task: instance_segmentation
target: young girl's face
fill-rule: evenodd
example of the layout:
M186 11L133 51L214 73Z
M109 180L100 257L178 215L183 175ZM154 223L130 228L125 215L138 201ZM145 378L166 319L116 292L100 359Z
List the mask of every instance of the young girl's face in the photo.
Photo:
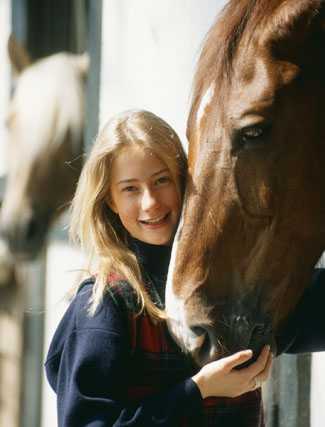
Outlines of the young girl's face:
M122 150L113 162L111 174L110 199L108 203L111 209L118 214L123 225L132 236L149 244L164 245L170 242L175 230L180 216L181 202L177 186L168 167L153 153L140 147L133 146Z

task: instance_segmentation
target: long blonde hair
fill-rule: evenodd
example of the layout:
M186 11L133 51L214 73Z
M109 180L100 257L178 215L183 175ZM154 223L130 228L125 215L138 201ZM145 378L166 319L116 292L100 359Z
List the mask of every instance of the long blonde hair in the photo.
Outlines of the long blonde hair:
M114 274L128 281L136 293L141 313L144 308L153 320L164 319L164 312L156 306L146 292L141 275L139 264L135 255L126 245L126 231L122 225L117 214L110 209L107 203L112 163L121 150L131 145L135 145L151 151L166 164L177 186L179 197L183 198L187 163L186 156L178 136L172 128L162 119L150 112L143 110L129 110L111 118L99 133L82 171L71 207L71 216L70 235L73 241L77 242L89 256L89 264L93 266L95 260L96 277L89 309L90 314L94 314L109 286L108 275Z

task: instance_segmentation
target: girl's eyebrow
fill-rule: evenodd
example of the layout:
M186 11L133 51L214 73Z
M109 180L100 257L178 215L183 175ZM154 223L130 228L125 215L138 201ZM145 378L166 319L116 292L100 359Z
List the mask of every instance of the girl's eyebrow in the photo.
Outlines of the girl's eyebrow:
M168 168L164 168L158 171L153 174L152 173L152 177L153 177L160 174L164 172L169 172L169 169Z
M138 180L134 178L129 178L131 179L125 179L117 182L117 185L121 184L133 182Z
M127 179L121 180L117 182L117 185L122 184L128 183L136 181L138 181L138 179L134 178L131 178ZM156 176L164 172L169 172L169 170L168 168L164 168L156 172L151 175L151 178Z

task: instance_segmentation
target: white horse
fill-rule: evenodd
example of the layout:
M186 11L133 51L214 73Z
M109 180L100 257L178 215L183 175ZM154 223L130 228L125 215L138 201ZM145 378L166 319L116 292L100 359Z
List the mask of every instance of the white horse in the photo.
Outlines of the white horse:
M33 258L39 251L44 243L49 226L71 199L81 169L82 161L84 118L84 84L89 62L88 56L63 53L55 54L33 63L29 59L29 54L11 37L8 44L9 56L13 66L18 73L15 90L9 108L7 122L9 137L8 159L9 164L6 187L0 217L1 233L7 241L11 251L16 257Z

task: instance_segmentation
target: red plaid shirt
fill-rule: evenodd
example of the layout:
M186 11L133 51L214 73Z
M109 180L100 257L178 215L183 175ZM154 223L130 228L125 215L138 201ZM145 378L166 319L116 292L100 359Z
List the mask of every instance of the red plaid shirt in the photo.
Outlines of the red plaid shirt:
M127 394L130 401L136 403L154 394L161 392L194 375L197 371L191 360L183 353L170 336L165 322L158 322L154 323L145 311L138 315L135 314L135 299L129 284L112 273L108 280L112 286L112 295L120 297L127 301L129 325L133 367ZM178 427L237 427L265 427L261 388L235 398L219 397L203 399L202 413L190 419L185 414Z
M133 368L128 390L128 397L130 401L136 403L154 394L161 392L194 375L197 370L189 359L179 348L172 339L164 322L154 323L145 312L137 316L132 309L129 313L129 321ZM210 427L264 427L263 409L260 388L236 398L209 398L203 400L202 414L198 414L198 417L189 419L184 415L179 427L205 426ZM118 283L115 289L121 289Z

